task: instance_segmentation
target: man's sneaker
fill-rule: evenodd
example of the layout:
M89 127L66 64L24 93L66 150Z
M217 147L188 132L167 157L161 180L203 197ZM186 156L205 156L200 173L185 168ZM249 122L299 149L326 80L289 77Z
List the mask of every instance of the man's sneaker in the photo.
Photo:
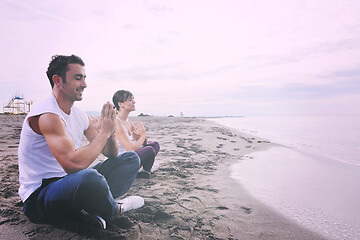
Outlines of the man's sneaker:
M80 212L80 221L87 224L94 226L101 229L106 229L106 222L102 217L88 213L86 210L82 209Z
M147 171L142 169L141 167L138 172L137 177L138 178L150 179L151 177L151 173Z
M144 200L142 197L136 196L130 196L123 199L117 201L121 208L121 213L128 212L126 211L137 209L143 206L144 204Z

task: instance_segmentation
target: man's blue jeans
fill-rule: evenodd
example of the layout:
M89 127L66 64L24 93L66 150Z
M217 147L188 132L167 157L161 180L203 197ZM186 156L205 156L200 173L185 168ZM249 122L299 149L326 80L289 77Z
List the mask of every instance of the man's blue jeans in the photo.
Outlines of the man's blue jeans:
M37 189L24 203L24 212L32 221L43 222L52 222L67 219L76 218L82 208L89 213L100 216L108 221L113 220L118 207L114 200L127 192L131 186L135 179L140 166L140 161L138 155L134 152L126 152L116 158L103 161L91 168L82 170L76 173L68 175L62 178L44 179L42 186Z

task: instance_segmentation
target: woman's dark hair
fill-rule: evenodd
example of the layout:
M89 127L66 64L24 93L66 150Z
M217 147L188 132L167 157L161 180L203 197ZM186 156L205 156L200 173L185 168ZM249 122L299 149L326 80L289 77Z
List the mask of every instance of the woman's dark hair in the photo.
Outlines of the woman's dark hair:
M62 78L65 83L66 81L66 73L69 69L68 68L68 64L80 64L81 66L85 66L83 60L79 57L75 55L68 56L60 55L53 55L50 63L46 73L49 80L52 88L54 87L54 83L52 79L53 75L57 75Z
M133 97L133 94L131 92L124 90L120 90L116 92L113 96L113 103L117 110L119 111L119 107L120 109L118 102L120 102L122 103L126 101L132 97Z

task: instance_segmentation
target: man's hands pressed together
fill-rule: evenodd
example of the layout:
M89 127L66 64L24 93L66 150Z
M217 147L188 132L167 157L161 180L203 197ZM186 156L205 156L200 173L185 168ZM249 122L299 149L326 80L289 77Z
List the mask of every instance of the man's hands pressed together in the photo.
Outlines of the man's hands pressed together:
M104 134L108 137L114 135L116 128L116 113L114 108L113 110L113 106L110 102L106 102L108 103L104 104L101 112L101 116L99 121L97 125L97 130L99 133L100 134Z

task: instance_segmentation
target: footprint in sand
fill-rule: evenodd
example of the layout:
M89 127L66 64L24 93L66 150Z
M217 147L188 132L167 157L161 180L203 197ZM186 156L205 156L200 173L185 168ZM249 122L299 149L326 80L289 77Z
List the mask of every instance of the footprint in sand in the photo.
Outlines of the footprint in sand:
M215 209L223 210L227 210L228 208L224 206L219 206Z
M251 210L252 212L251 208L243 206L241 206L241 209L243 209L244 213L249 214L251 214Z

